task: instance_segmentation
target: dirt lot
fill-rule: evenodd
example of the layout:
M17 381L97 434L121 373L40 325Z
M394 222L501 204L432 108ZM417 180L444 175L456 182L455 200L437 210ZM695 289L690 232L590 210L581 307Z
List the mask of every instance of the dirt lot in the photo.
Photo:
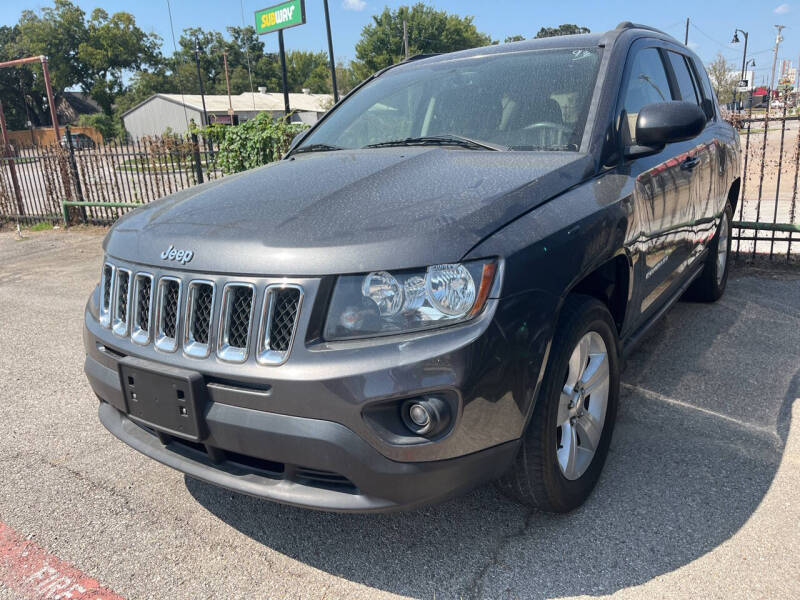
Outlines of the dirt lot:
M91 597L164 598L530 598L588 596L726 598L800 598L800 380L800 269L736 267L725 297L715 305L679 303L653 331L625 368L620 416L606 469L589 503L568 516L550 516L524 510L488 486L445 504L405 514L363 516L316 513L262 502L199 483L143 457L108 434L96 419L97 402L83 376L81 334L84 302L100 273L102 231L29 233L23 242L8 230L0 231L0 417L4 433L0 438L0 599L69 597L59 583L67 579L85 589L97 581L107 590Z

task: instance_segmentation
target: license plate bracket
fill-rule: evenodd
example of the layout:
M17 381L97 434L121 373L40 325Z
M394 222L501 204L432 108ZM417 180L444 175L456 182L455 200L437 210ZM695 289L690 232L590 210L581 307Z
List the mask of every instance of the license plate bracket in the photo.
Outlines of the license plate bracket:
M157 365L132 357L125 357L119 361L120 379L128 415L146 425L171 435L198 442L206 436L204 414L207 403L207 392L202 375L193 371L162 365Z

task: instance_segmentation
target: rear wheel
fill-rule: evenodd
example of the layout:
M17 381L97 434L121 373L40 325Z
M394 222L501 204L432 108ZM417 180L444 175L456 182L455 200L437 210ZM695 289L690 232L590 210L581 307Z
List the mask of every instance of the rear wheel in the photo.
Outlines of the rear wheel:
M732 207L727 203L725 209L722 214L716 235L709 246L703 269L701 273L688 289L686 295L687 299L703 302L713 302L717 300L724 294L728 277L731 243L730 226L732 218Z
M619 390L618 341L613 319L605 305L591 297L575 295L568 297L563 308L552 346L545 378L516 460L509 472L499 482L500 488L522 502L548 512L567 512L582 504L595 486L607 454L615 421Z

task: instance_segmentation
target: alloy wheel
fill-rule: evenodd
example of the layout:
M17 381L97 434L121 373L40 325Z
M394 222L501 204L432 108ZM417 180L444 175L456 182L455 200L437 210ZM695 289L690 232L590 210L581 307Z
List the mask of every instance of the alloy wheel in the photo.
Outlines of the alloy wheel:
M569 480L575 480L581 477L589 467L599 445L605 421L610 385L610 375L608 351L604 340L598 332L590 331L581 338L571 354L564 386L560 395L557 419L557 459L562 475Z

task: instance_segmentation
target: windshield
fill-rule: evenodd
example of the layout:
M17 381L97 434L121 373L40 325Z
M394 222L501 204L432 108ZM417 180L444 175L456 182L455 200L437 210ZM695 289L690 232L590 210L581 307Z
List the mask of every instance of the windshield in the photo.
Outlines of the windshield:
M578 150L598 69L599 53L597 48L579 49L568 49L520 51L405 65L396 68L368 83L349 98L310 134L298 148L306 151L360 148L393 142L412 144L435 138L451 136L492 146L518 150Z

